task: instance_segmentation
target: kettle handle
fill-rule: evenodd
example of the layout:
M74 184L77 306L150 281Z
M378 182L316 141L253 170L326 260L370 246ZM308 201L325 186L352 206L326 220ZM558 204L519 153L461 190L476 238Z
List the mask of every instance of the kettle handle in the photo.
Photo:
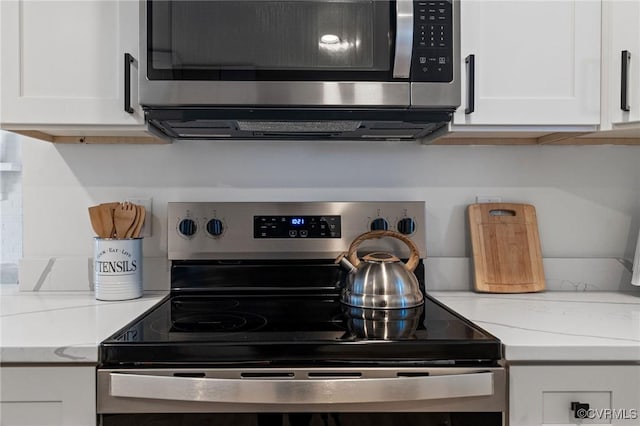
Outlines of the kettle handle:
M348 260L354 267L358 267L360 261L357 255L357 250L360 244L365 241L371 239L375 239L385 237L391 237L400 240L406 244L410 251L410 257L405 265L407 269L413 272L418 265L420 257L418 249L412 240L399 232L387 230L377 230L363 233L353 240L349 248L347 256Z

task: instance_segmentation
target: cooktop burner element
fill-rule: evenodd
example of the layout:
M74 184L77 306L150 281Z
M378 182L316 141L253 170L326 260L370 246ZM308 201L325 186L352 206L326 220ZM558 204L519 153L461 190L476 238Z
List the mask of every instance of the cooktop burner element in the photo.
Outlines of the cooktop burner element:
M160 333L165 332L200 332L227 333L249 331L260 329L267 323L267 319L262 316L250 312L236 311L240 302L232 298L215 300L208 298L191 298L181 297L171 300L171 324L167 331L166 323L160 321L154 324L154 330Z
M246 312L223 312L221 313L214 313L207 315L203 314L194 316L186 317L173 321L169 332L177 331L188 332L208 332L212 333L221 332L227 333L232 332L242 332L258 330L264 326L267 322L265 318Z

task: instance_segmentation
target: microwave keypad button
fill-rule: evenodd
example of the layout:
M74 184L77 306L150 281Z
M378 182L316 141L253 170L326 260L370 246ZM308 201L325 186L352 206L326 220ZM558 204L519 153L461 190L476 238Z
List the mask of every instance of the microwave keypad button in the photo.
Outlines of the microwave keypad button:
M418 40L420 46L424 46L427 40L427 26L425 25L421 25L420 24L419 29L417 36ZM429 32L429 36L433 36L433 35L430 30Z
M414 43L415 47L426 47L441 48L449 46L451 36L449 33L451 28L452 10L451 2L433 1L431 2L426 2L426 8L422 6L425 2L417 2L415 21L415 30ZM422 36L427 35L426 41Z
M432 49L437 51L441 50L441 53L427 53L419 55L414 61L412 78L416 81L451 81L452 75L452 68L451 59L444 49Z

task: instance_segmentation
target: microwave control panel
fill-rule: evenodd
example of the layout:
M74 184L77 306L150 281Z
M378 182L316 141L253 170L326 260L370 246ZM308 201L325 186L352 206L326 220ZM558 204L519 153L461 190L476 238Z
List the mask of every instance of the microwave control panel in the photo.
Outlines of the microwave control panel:
M453 78L453 29L454 25L452 0L423 1L414 1L414 41L411 74L411 81L418 82L451 82Z

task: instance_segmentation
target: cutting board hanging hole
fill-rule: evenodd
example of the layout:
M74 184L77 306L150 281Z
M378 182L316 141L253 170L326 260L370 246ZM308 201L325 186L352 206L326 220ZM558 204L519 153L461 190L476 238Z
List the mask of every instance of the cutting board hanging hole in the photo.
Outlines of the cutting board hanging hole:
M516 216L516 212L513 210L505 210L500 209L496 210L490 210L489 214L492 216Z

